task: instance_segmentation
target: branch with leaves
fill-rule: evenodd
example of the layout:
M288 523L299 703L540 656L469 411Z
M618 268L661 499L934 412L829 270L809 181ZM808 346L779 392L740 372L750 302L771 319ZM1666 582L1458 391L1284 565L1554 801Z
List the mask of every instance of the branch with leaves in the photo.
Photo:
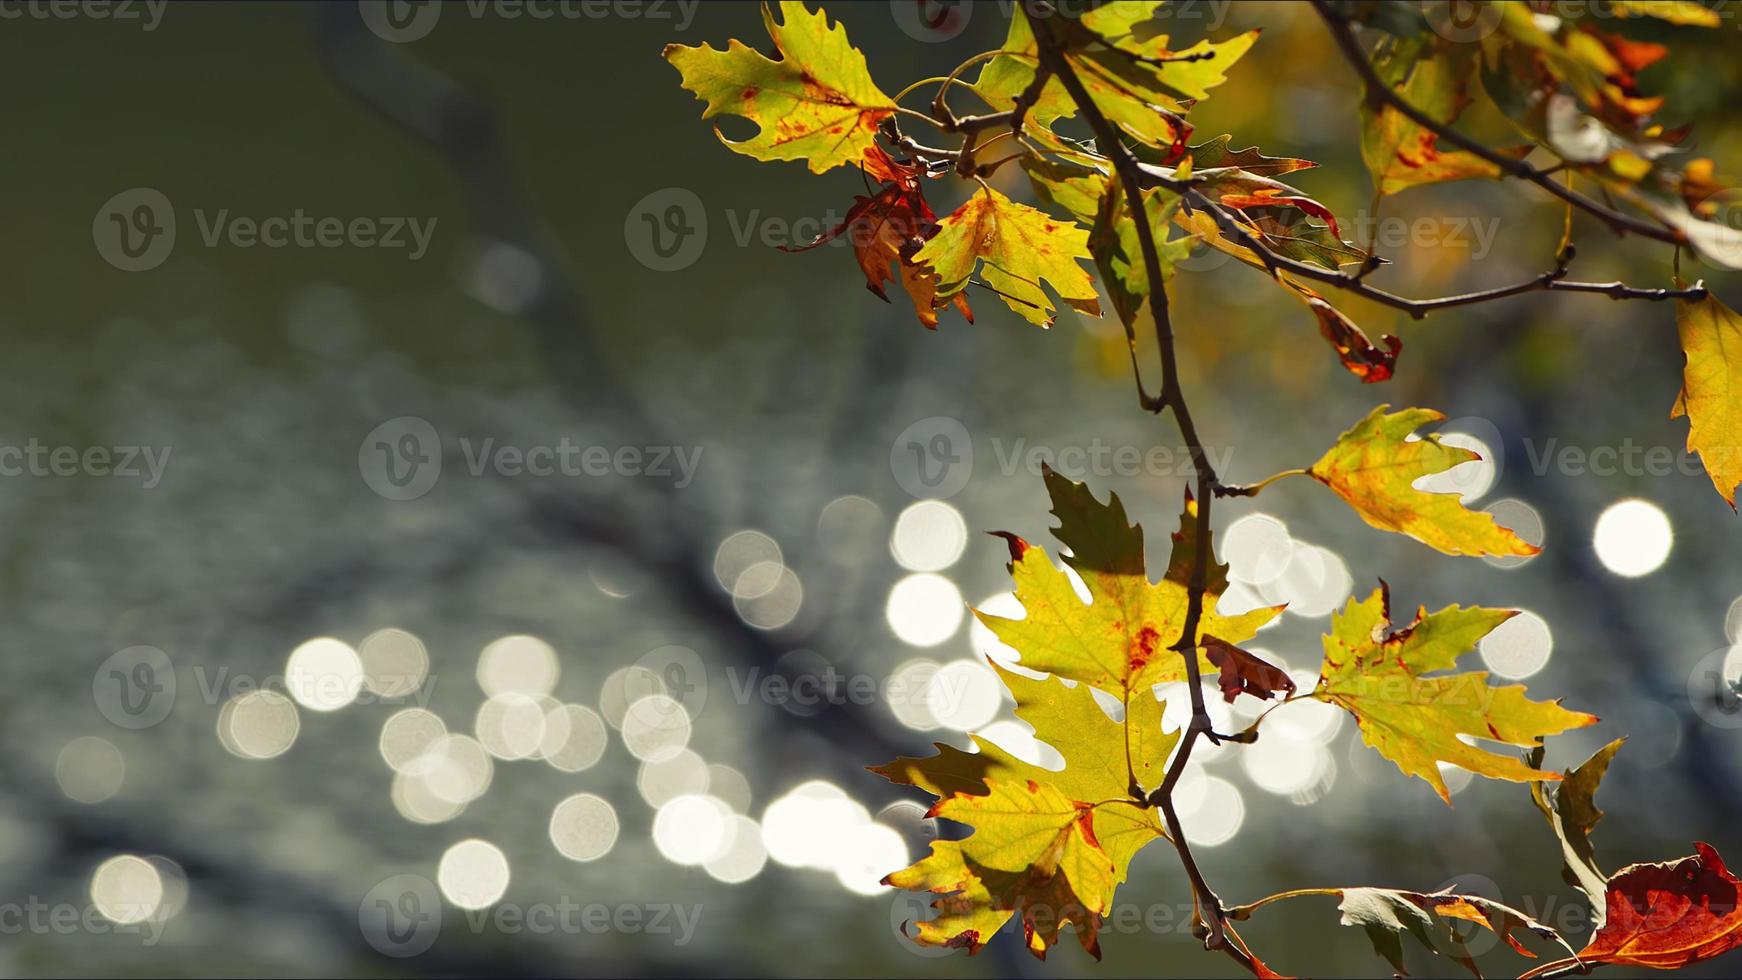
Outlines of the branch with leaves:
M1183 386L1167 286L1192 248L1207 246L1242 260L1306 306L1344 367L1365 383L1390 379L1403 345L1388 335L1376 342L1309 282L1365 298L1414 317L1543 291L1673 303L1687 365L1675 413L1690 415L1689 443L1732 508L1742 466L1742 320L1696 282L1651 286L1571 280L1573 214L1718 266L1742 268L1740 236L1713 218L1728 194L1709 159L1674 169L1669 151L1684 135L1652 120L1662 101L1641 93L1635 75L1668 52L1660 46L1541 15L1520 2L1483 5L1496 29L1471 43L1433 29L1431 8L1313 0L1315 12L1362 85L1362 152L1380 196L1455 179L1524 180L1566 205L1565 228L1547 271L1504 287L1414 300L1370 284L1385 258L1343 239L1336 214L1280 177L1315 164L1233 147L1229 135L1194 143L1189 115L1258 39L1256 31L1173 50L1153 2L1104 3L1075 17L1033 0L1016 7L1004 44L887 97L840 25L794 1L762 9L773 58L734 40L724 49L670 45L664 53L711 116L743 116L758 132L727 147L756 159L803 161L813 174L850 166L879 185L813 244L846 236L874 295L898 284L928 329L951 307L972 323L969 287L986 290L1021 318L1045 328L1063 306L1101 317L1103 295L1124 328L1141 409L1172 416L1196 470L1164 573L1150 577L1143 533L1119 501L1047 471L1062 561L1088 591L1088 603L1047 550L1005 531L1022 619L978 615L1021 659L1024 674L998 667L1024 721L1066 760L1063 771L1040 768L975 735L973 752L940 743L932 757L899 759L874 771L939 798L931 814L973 827L886 881L939 896L915 941L976 951L1016 921L1030 950L1042 957L1067 928L1098 957L1098 930L1137 850L1159 838L1172 844L1192 893L1195 935L1258 977L1277 976L1238 935L1236 923L1283 899L1329 895L1400 972L1403 933L1477 972L1460 930L1474 923L1529 954L1520 937L1535 934L1569 953L1527 975L1585 972L1603 963L1671 969L1742 946L1735 880L1710 846L1678 862L1601 875L1590 855L1591 793L1619 742L1566 775L1541 769L1543 739L1598 720L1456 666L1460 658L1516 611L1451 605L1394 628L1386 585L1334 616L1313 690L1242 647L1281 607L1226 614L1217 605L1230 583L1212 548L1212 505L1299 475L1324 485L1374 528L1408 536L1447 555L1526 556L1539 550L1487 515L1413 484L1477 457L1418 430L1444 418L1429 408L1373 409L1316 460L1247 486L1223 485L1204 448ZM1296 889L1230 908L1203 876L1173 802L1197 741L1252 743L1271 712L1305 700L1348 710L1369 746L1450 803L1441 765L1529 785L1600 921L1583 950L1529 916L1479 896L1346 886ZM1270 703L1244 732L1215 732L1202 683L1213 676L1227 702L1246 696ZM1492 148L1454 127L1468 106L1489 101L1527 143ZM1631 4L1625 14L1709 27L1715 15L1691 3ZM939 219L925 198L926 182L952 176L971 184L968 201ZM1181 731L1166 731L1157 688L1183 684L1191 715ZM1038 207L1015 200L988 181L1010 163L1026 174ZM1137 352L1142 332L1153 332L1159 350L1160 388L1151 394ZM900 104L934 86L928 112ZM1528 757L1480 748L1475 739L1520 748Z

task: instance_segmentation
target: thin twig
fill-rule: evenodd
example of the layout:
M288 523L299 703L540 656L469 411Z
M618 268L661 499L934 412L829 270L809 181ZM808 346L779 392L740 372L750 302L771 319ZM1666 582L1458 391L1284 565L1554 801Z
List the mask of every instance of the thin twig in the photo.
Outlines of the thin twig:
M1532 183L1602 221L1617 234L1633 233L1678 246L1687 242L1684 234L1622 213L1557 182L1551 177L1557 168L1543 169L1498 152L1431 117L1405 100L1380 78L1354 35L1346 17L1333 10L1328 0L1312 0L1313 7L1325 24L1341 53L1362 79L1369 104L1385 104L1396 110L1412 122L1434 133L1436 137L1478 157L1509 175Z

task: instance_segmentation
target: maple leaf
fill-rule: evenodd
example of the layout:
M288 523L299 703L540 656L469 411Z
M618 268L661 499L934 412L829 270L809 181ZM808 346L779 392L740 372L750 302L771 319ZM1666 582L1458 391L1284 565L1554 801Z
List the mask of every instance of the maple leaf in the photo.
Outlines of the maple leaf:
M762 160L804 160L813 174L858 161L873 147L878 124L896 111L896 104L872 82L863 54L850 44L843 26L830 24L824 11L810 12L801 2L781 2L781 21L777 23L768 4L763 7L763 21L781 59L773 61L733 38L724 52L705 44L695 47L673 44L664 48L663 56L681 72L684 87L706 103L703 119L723 114L743 116L761 128L755 137L743 141L721 140L734 151Z
M909 297L922 324L932 330L939 324L938 309L953 304L970 324L975 319L963 292L951 298L938 297L939 279L914 261L914 256L937 227L936 216L925 199L920 184L921 169L895 160L874 144L863 161L866 174L886 183L873 197L855 196L855 203L839 225L798 246L779 246L784 252L808 251L846 234L871 292L888 303L884 282L898 282Z
M1545 816L1561 844L1563 852L1563 878L1585 894L1592 907L1593 928L1601 929L1604 922L1607 876L1598 868L1589 836L1604 814L1594 803L1594 794L1611 761L1626 739L1616 739L1599 750L1577 768L1566 771L1551 792L1547 783L1531 783L1532 798ZM1532 765L1540 764L1540 751L1531 753Z
M1251 653L1216 637L1206 634L1203 638L1206 658L1220 669L1219 685L1226 702L1232 703L1240 693L1245 692L1261 700L1268 700L1274 693L1293 694L1298 687L1286 672Z
M1403 533L1445 553L1455 555L1531 556L1541 551L1495 521L1491 514L1464 509L1457 493L1433 493L1415 489L1411 484L1421 477L1439 473L1481 456L1473 451L1443 444L1435 433L1408 439L1420 425L1444 420L1445 415L1429 409L1409 408L1387 415L1383 404L1346 432L1307 472L1343 498L1368 524L1379 529Z
M1377 108L1366 106L1363 111L1362 155L1381 196L1423 184L1473 178L1497 179L1503 175L1498 166L1468 151L1438 147L1438 134L1408 118L1388 103ZM1425 38L1418 37L1384 47L1374 63L1375 71L1404 101L1439 122L1450 126L1472 101L1467 87L1477 53L1472 45L1430 45ZM1498 151L1521 158L1529 151L1529 146Z
M1182 681L1187 677L1184 659L1170 648L1181 638L1188 598L1189 566L1195 543L1186 535L1175 540L1170 573L1154 583L1146 576L1143 531L1129 524L1117 493L1101 504L1087 487L1048 469L1044 475L1059 525L1053 533L1071 552L1063 560L1086 584L1091 602L1080 600L1067 574L1055 566L1043 548L1031 545L1012 566L1015 591L1027 615L1021 619L1009 619L977 611L978 618L1002 641L1020 652L1022 666L1099 687L1129 705L1161 683ZM1197 643L1205 632L1235 643L1249 639L1283 607L1263 607L1227 618L1215 612L1219 592L1211 588L1205 593ZM1205 570L1210 581L1224 581L1225 571ZM1216 668L1199 652L1200 668L1207 674ZM1195 505L1188 500L1187 514L1195 513Z
M1718 493L1736 510L1736 486L1742 482L1742 317L1710 295L1698 301L1676 301L1676 321L1684 356L1683 386L1670 418L1687 415L1690 422L1686 449L1698 453Z
M1225 71L1251 47L1259 35L1256 29L1220 42L1203 41L1179 53L1168 50L1168 36L1137 31L1138 25L1154 19L1159 3L1151 2L1109 3L1083 13L1077 21L1059 20L1052 27L1062 32L1064 57L1094 104L1108 120L1140 143L1180 154L1191 131L1182 114L1226 78ZM1000 54L984 67L971 88L994 109L1009 109L1034 80L1039 48L1028 17L1014 17ZM1056 77L1046 82L1026 117L1034 135L1049 149L1069 152L1049 128L1057 119L1076 115L1077 107Z
M1704 842L1695 842L1696 854L1672 862L1630 865L1608 881L1604 922L1577 956L1586 961L1663 970L1676 969L1716 957L1742 945L1742 909L1737 906L1742 883L1727 869L1717 851Z
M967 799L999 794L1010 798L1014 787L1043 786L1058 818L1066 815L1061 798L1083 822L1084 842L1094 841L1112 870L1106 893L1125 879L1131 860L1140 848L1163 836L1154 811L1135 805L1136 793L1160 783L1167 760L1180 735L1162 731L1163 704L1153 696L1132 700L1121 722L1108 717L1087 685L1068 686L1053 678L1031 678L995 666L1017 701L1016 715L1059 752L1065 767L1057 772L1016 758L992 741L973 735L974 753L938 742L935 756L901 759L871 770L896 783L914 785L944 799L937 814L984 829L991 823L991 835L967 850L953 842L934 842L932 853L908 869L888 876L888 884L944 894L934 904L941 914L920 926L916 942L976 951L1019 912L1029 947L1040 957L1057 939L1057 926L1074 920L1086 949L1098 953L1092 939L1103 907L1084 904L1095 895L1064 887L1049 875L1025 876L1004 865L990 865L975 849L1018 824L994 806L975 807ZM1081 907L1080 919L1065 913Z
M1073 923L1084 949L1099 958L1097 934L1101 918L1108 912L1120 872L1094 832L1093 805L1071 800L1052 786L1035 781L998 781L991 782L985 795L955 795L939 801L927 814L973 825L974 833L961 841L934 841L931 852L912 866L889 875L884 881L897 887L941 893L939 917L918 923L918 941L926 944L968 948L973 953L1013 915L1021 914L1027 946L1042 959L1064 925Z
M1507 755L1501 755L1466 742L1460 735L1526 747L1539 745L1543 737L1597 722L1596 716L1563 709L1557 701L1539 702L1526 699L1524 685L1490 687L1486 671L1425 676L1453 668L1460 655L1517 611L1451 606L1431 614L1421 607L1410 625L1390 632L1389 588L1383 584L1366 601L1351 598L1344 609L1333 617L1331 632L1323 638L1324 665L1312 697L1345 708L1354 716L1365 742L1405 772L1426 780L1449 806L1451 797L1436 763L1447 762L1479 775L1522 782L1561 779Z
M1521 912L1481 896L1443 892L1428 893L1371 887L1353 887L1331 890L1341 896L1341 925L1362 927L1377 953L1391 964L1397 976L1405 976L1401 938L1407 933L1432 953L1448 955L1480 979L1482 975L1451 920L1473 922L1494 932L1516 951L1527 957L1536 957L1515 935L1524 930L1566 946L1558 932Z
M1090 315L1101 315L1093 280L1077 261L1089 258L1086 231L1070 221L1062 221L1042 211L1013 201L989 186L983 186L967 202L939 222L937 231L913 257L913 261L941 279L940 297L949 298L964 290L977 269L983 281L1014 311L1036 325L1049 326L1055 318L1055 308L1041 285L1044 281L1070 306Z

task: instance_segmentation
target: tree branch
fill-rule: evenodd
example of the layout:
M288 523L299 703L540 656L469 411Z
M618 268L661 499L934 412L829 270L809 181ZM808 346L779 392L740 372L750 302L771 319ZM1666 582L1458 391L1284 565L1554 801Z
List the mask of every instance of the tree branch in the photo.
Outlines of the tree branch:
M1509 175L1533 183L1559 198L1602 221L1617 234L1632 233L1674 245L1687 244L1686 236L1680 232L1659 226L1622 213L1553 180L1551 175L1560 168L1543 169L1497 152L1424 113L1402 98L1380 78L1352 32L1347 18L1333 10L1328 0L1311 0L1315 10L1326 25L1339 50L1361 78L1369 104L1387 104L1414 123L1432 132L1439 138L1484 160Z
M1206 917L1205 948L1221 949L1247 969L1257 973L1250 956L1229 940L1222 904L1197 864L1171 798L1199 736L1215 738L1204 700L1195 641L1208 585L1210 514L1217 477L1199 438L1179 380L1173 330L1159 255L1143 201L1143 187L1138 162L1122 144L1118 132L1097 107L1063 53L1063 43L1056 30L1055 18L1030 17L1044 68L1059 78L1096 136L1119 181L1138 233L1149 289L1149 305L1164 370L1160 397L1151 401L1139 391L1151 410L1170 409L1190 452L1196 474L1198 504L1194 562L1184 623L1173 648L1184 658L1192 717L1161 785L1145 801L1161 809L1171 839L1194 889L1194 902Z

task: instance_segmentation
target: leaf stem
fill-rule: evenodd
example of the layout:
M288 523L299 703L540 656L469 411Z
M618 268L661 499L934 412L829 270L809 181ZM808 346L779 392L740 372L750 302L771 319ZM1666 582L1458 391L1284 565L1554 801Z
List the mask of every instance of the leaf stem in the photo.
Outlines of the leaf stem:
M1248 904L1232 907L1225 911L1229 919L1240 921L1248 919L1254 911L1266 905L1294 898L1314 896L1340 896L1343 889L1335 888L1319 887L1294 889L1266 896Z
M1311 475L1307 468L1295 468L1282 471L1252 484L1238 485L1218 485L1214 491L1217 497L1255 497L1266 487L1275 482L1289 477Z

